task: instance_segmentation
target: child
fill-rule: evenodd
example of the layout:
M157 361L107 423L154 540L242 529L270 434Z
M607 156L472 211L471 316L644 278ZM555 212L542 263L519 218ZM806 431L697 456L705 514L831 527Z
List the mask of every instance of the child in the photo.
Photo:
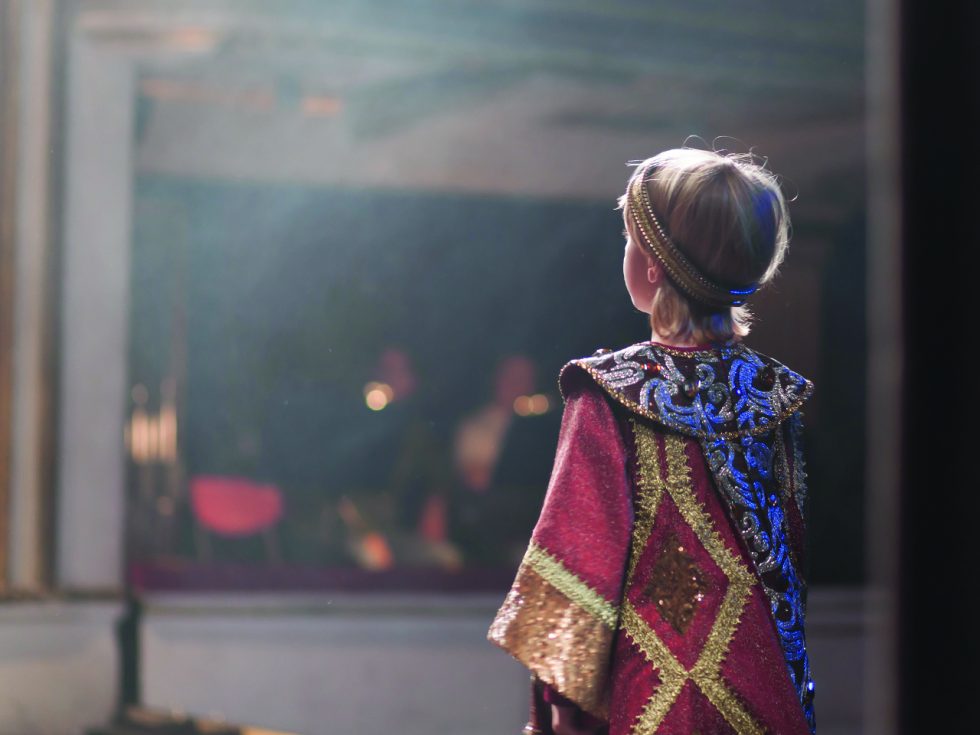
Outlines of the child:
M741 344L750 327L745 301L774 275L786 251L790 221L775 177L748 156L686 148L666 151L638 164L620 201L625 223L624 280L634 306L650 316L651 340L569 361L559 373L559 387L565 403L556 456L544 503L516 578L487 635L532 671L532 713L524 733L678 734L741 733L815 733L812 683L804 637L806 484L802 457L800 408L814 386L791 369Z

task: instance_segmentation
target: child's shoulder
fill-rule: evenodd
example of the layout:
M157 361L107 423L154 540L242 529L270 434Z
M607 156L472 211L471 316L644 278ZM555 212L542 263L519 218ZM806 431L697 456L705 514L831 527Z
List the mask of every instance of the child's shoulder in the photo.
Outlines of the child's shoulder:
M565 363L559 372L558 385L564 401L577 390L599 389L635 414L649 418L671 429L703 438L714 436L741 436L765 432L797 411L813 392L813 383L782 363L739 342L729 342L710 349L675 348L644 340L618 349L600 348L588 356L575 358Z

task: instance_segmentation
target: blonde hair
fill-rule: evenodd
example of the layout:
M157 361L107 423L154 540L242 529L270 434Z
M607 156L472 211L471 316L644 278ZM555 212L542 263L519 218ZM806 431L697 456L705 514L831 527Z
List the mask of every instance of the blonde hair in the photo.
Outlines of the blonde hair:
M650 202L661 224L678 249L707 277L717 282L739 286L762 285L772 280L785 257L790 235L790 219L777 177L757 162L753 153L738 154L684 147L665 151L638 163L627 187L639 176L644 176ZM673 339L720 342L747 335L750 330L751 314L747 306L727 307L718 310L689 299L665 277L651 304L650 325L659 335ZM646 252L643 237L630 213L628 195L624 194L618 201L629 237Z

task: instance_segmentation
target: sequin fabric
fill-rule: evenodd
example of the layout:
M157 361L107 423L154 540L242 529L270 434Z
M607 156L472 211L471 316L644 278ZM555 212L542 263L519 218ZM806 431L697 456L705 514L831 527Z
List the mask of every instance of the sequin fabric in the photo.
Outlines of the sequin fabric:
M801 517L805 520L807 516L807 504L808 500L806 476L802 447L802 417L801 413L795 413L789 419L787 423L789 427L792 458L793 458L792 473L792 486L796 504Z
M591 357L570 361L560 371L559 386L563 396L581 373L585 373L613 399L635 413L671 430L697 438L733 527L739 534L764 591L792 683L811 732L815 732L814 685L810 671L804 632L806 585L791 549L786 497L795 497L796 507L790 511L805 524L806 487L801 449L799 408L812 392L812 383L785 366L738 343L730 343L713 350L697 351L675 350L644 341L616 351L600 350ZM792 468L781 471L776 459L777 441L783 421L788 422ZM792 494L786 491L786 478L794 484Z
M656 605L661 614L679 634L685 632L694 614L696 605L703 599L705 583L702 572L675 534L671 534L661 549L659 557L651 571L650 577L644 589L645 593Z
M592 714L605 718L608 706L604 698L604 682L609 663L609 652L618 612L577 579L556 560L538 547L532 547L520 567L515 580L488 633L488 639L505 649L530 668L543 681L553 686Z

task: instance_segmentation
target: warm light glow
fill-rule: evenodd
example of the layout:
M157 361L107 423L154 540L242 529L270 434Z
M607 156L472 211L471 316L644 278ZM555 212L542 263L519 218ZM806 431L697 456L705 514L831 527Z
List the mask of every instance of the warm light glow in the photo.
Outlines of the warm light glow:
M384 536L377 532L372 531L367 533L360 541L360 560L367 569L380 570L389 568L393 565L394 557Z
M146 455L150 460L159 458L160 454L159 450L160 446L160 434L159 429L160 427L158 417L152 417L147 419L145 426L146 446Z
M382 410L388 404L388 400L382 390L375 389L368 392L365 397L366 404L371 409L375 411Z
M550 407L550 402L547 396L539 393L530 396L524 395L519 396L514 400L513 407L514 412L521 416L539 415L547 412Z
M371 410L378 411L386 407L394 399L394 392L391 386L386 383L371 381L364 386L364 395L366 404Z
M148 418L146 413L142 408L138 408L133 411L130 424L131 428L130 432L131 452L134 462L143 463L149 460L148 433Z
M178 423L176 404L176 387L171 377L163 381L161 385L162 404L158 413L147 412L146 407L150 393L142 383L134 386L131 393L135 406L124 431L124 442L135 464L147 464L155 462L176 463L178 451L177 441Z
M302 99L301 106L302 111L305 115L313 117L329 117L337 115L342 109L342 102L340 98L324 95L315 95L311 94L306 96Z
M187 51L209 51L215 47L218 37L216 33L208 29L197 27L184 27L166 34L165 41L168 45Z
M177 458L177 420L175 407L171 405L166 405L161 410L158 420L159 458L164 461L175 462Z

